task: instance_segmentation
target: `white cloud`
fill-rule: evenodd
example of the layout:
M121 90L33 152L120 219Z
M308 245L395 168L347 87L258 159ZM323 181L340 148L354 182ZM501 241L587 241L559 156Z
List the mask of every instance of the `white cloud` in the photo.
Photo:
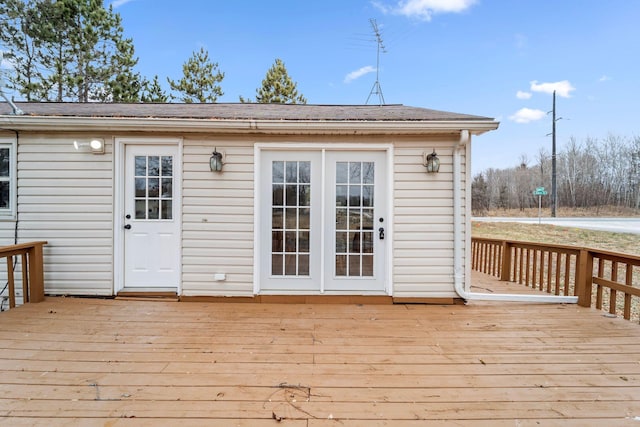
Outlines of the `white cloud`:
M135 0L114 0L113 2L112 0L111 6L115 9Z
M539 83L535 80L531 82L530 90L536 92L541 92L551 94L555 91L559 96L567 98L570 97L570 92L575 89L568 80L556 82Z
M344 80L344 83L349 83L365 75L376 71L376 68L369 65L367 66L362 67L359 69L351 72L347 74Z
M9 58L7 54L4 51L0 50L0 69L12 69L15 67L15 63L12 58Z
M600 77L598 81L600 82L604 82L612 80L611 77L607 76L608 75L604 75Z
M531 98L532 96L533 95L529 92L521 91L517 91L516 96L519 99L526 100Z
M527 123L539 120L546 116L546 114L544 111L536 109L522 108L516 112L516 113L509 117L509 119L517 123Z
M433 15L445 13L460 13L470 8L478 0L399 0L394 6L388 6L376 0L371 3L385 14L389 13L406 16L410 18L414 18L426 21L430 21Z

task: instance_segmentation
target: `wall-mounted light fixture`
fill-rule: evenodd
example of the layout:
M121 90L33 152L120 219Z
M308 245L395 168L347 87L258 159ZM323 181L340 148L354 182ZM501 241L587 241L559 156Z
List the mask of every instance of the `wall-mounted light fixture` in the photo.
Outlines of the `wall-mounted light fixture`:
M432 153L423 153L424 159L423 164L426 168L428 173L435 173L439 172L440 164L440 160L437 155L435 148Z
M76 139L73 143L75 149L79 151L82 150L90 150L94 154L104 154L105 148L104 139L95 138L89 141L78 141Z
M210 158L210 170L213 172L218 172L222 171L223 165L224 165L222 160L223 158L223 153L217 152L217 148L214 148L214 150L211 157Z

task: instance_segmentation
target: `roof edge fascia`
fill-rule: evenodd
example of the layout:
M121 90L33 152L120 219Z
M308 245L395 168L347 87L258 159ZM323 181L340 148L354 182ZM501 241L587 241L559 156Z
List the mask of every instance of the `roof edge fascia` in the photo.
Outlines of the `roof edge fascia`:
M118 131L154 131L200 133L220 132L229 133L250 133L279 134L283 133L310 134L318 133L354 134L412 134L457 132L466 129L475 136L498 128L499 122L492 120L456 120L368 121L308 120L267 120L195 119L159 118L116 118L94 117L76 117L8 116L0 116L0 129L42 131L50 130L61 131L109 130Z

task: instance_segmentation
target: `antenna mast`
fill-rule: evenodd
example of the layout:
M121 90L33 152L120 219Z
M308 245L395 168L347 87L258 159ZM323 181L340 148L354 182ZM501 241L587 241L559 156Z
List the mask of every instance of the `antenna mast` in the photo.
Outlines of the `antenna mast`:
M24 114L24 112L16 106L12 99L9 99L4 92L4 79L2 70L0 68L0 97L2 97L11 107L14 115L20 115ZM1 66L3 59L3 53L4 52L0 51L0 66Z
M376 20L371 18L370 21L374 34L376 38L377 46L376 71L376 80L373 85L365 104L368 104L369 100L373 94L378 96L379 105L385 104L384 96L383 95L379 80L379 76L380 52L386 53L386 50L382 40L381 34L378 27Z

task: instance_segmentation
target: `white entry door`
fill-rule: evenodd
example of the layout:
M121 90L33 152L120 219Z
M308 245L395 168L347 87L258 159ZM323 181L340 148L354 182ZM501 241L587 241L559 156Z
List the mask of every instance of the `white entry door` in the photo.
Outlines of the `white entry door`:
M180 175L180 165L177 146L126 145L125 151L125 170L124 231L124 288L167 289L178 289L180 269L180 199L179 195Z
M261 176L260 183L261 205L260 209L261 231L260 245L261 261L259 290L263 293L304 293L361 294L385 292L386 272L386 187L385 152L353 152L324 150L299 152L264 151L261 157Z

